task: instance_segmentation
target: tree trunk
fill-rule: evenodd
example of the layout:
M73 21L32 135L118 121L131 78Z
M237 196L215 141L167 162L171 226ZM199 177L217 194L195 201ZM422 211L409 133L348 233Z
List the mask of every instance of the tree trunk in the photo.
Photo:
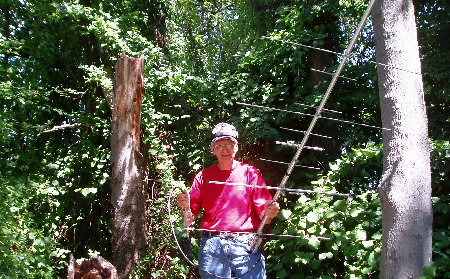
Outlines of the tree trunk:
M143 75L144 57L136 58L129 58L123 53L116 65L114 100L114 106L112 120L111 153L112 171L111 189L112 193L112 202L114 209L113 232L113 261L120 278L128 278L134 269L146 244L146 228L145 209L144 180L142 168L143 158L140 152L140 118L143 89Z
M423 88L422 76L411 72L420 73L421 69L413 4L411 0L392 1L388 0L380 0L375 3L373 13L373 22L375 34L376 54L377 62L397 67L378 66L379 88L382 122L384 127L390 130L383 130L384 155L383 172L379 187L383 219L382 223L383 231L383 243L381 261L381 278L405 279L421 277L424 266L431 265L432 249L432 220L430 159L427 126L427 120Z

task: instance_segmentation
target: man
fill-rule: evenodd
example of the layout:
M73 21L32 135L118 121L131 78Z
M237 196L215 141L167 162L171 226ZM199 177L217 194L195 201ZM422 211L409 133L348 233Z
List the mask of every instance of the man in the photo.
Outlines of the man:
M266 214L267 218L266 223L270 223L273 218L277 216L279 209L278 203L272 201L272 197L267 189L221 184L215 182L241 183L248 185L266 185L258 169L245 163L234 160L238 149L238 133L233 125L225 123L219 123L212 129L212 139L210 147L211 152L217 157L217 164L200 171L195 177L189 193L185 192L179 194L177 198L178 206L190 216L187 225L191 224L195 216L203 209L203 215L200 228L205 230L202 236L198 257L200 274L202 279L211 279L236 277L246 279L266 279L265 268L265 260L260 252L253 254L250 250L256 235L250 233L256 231L262 219Z

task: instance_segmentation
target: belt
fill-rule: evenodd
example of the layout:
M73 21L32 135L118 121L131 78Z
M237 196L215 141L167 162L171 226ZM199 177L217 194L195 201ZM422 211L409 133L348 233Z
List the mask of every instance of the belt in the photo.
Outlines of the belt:
M202 234L205 237L209 237L218 236L224 238L232 238L247 235L251 234L253 232L236 232L218 231L203 231Z

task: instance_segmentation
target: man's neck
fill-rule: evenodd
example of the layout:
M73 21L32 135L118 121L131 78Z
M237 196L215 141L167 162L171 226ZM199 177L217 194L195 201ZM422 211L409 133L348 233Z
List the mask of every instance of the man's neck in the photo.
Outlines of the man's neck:
M220 170L231 170L234 166L236 162L235 160L231 160L233 161L228 161L222 162L224 161L218 161L217 165Z

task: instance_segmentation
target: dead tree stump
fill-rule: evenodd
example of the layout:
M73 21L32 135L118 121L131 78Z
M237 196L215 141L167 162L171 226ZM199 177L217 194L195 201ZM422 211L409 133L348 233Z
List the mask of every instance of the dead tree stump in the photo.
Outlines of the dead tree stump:
M144 57L132 58L122 54L116 65L114 97L114 104L112 118L111 147L111 164L112 168L111 185L111 201L114 208L114 217L112 229L112 242L113 262L121 279L129 278L144 252L147 243L144 187L145 183L143 166L144 158L140 151L140 128L142 96L144 89L143 79L144 63Z
M88 260L84 260L80 265L77 264L73 256L71 254L68 269L68 274L67 279L117 279L119 278L115 267L108 261L101 257L95 257Z

